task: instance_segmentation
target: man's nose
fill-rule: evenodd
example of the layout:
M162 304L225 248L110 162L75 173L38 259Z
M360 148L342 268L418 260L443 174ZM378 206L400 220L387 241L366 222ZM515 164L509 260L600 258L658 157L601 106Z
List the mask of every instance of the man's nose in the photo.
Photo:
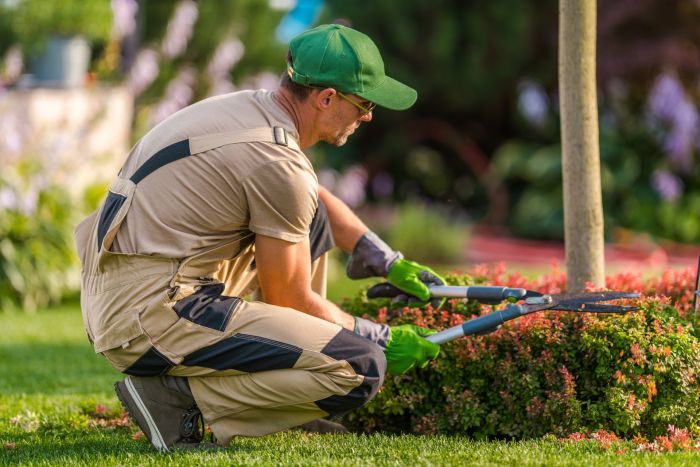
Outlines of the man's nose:
M373 116L373 112L371 111L366 114L360 117L359 121L360 120L364 122L369 122L372 120Z

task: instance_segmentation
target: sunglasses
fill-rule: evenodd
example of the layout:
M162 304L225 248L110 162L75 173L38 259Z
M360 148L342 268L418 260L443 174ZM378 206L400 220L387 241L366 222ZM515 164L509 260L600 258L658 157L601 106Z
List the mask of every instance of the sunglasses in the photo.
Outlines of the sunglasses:
M366 107L352 99L348 96L341 92L336 90L337 95L343 99L349 102L353 105L360 110L362 116L368 115L370 113L376 108L376 104L368 101L368 105Z
M347 96L347 95L336 90L336 93L343 99L349 102L361 111L361 116L365 116L372 112L376 108L376 104L368 101L368 105L366 107ZM287 73L290 78L293 82L293 70L292 66L287 66ZM304 86L314 88L322 89L323 87L316 85L305 85L301 84Z
M373 102L366 101L370 104L366 107L358 102L357 102L341 92L337 90L335 92L343 99L349 102L360 110L361 115L364 116L371 113L378 106ZM291 66L287 66L287 73L292 81L294 81L294 70ZM311 84L301 84L304 86L311 88L323 89L323 87Z

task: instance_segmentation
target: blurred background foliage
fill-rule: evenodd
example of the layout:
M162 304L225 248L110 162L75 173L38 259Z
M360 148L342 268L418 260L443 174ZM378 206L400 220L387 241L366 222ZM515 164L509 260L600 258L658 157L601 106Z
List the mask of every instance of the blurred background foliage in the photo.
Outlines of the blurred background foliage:
M397 199L425 198L464 209L474 221L492 231L533 238L562 239L563 227L557 76L557 0L531 1L462 2L457 0L399 2L392 0L375 1L371 9L357 2L328 0L325 19L343 18L378 41L390 74L419 90L419 102L405 113L376 111L374 120L343 148L329 151L329 164L341 166L350 157L363 162L368 171L367 180L369 199L378 198L372 191L374 177L390 172L396 181L390 196ZM659 239L693 242L700 240L698 167L695 161L700 150L700 121L697 110L700 92L700 30L695 26L700 18L700 4L690 1L671 2L602 0L598 2L598 77L600 109L600 136L606 232L608 239L620 238L618 233L630 230L646 232Z
M72 19L92 41L90 85L128 87L135 101L132 142L180 108L207 97L241 89L274 88L284 67L287 40L297 33L320 22L342 22L368 34L379 45L389 74L419 90L418 104L403 113L376 109L371 125L365 125L341 148L320 145L309 151L322 182L412 257L440 263L458 262L465 249L466 227L484 232L544 239L562 239L563 229L557 76L558 4L556 0L500 0L489 2L433 0L353 2L337 0L130 0L92 1L68 0L52 3L38 18ZM599 0L598 5L598 64L601 158L607 240L623 240L627 232L643 232L655 238L690 243L700 242L700 179L696 162L700 148L700 28L700 5L697 1ZM33 0L0 0L0 93L23 87L32 23L26 13L47 3ZM3 177L0 182L3 224L24 208L21 201L35 195ZM34 38L63 31L36 20ZM86 208L72 209L70 225L82 216ZM0 166L5 174L9 163L0 153ZM3 227L3 240L12 237L14 230ZM64 196L49 188L42 196ZM93 199L103 191L91 186ZM64 269L76 268L69 259ZM50 179L50 168L42 174Z
M112 23L112 13L109 3L103 0L83 0L79 1L71 0L60 2L47 2L43 0L22 0L16 3L17 7L11 14L11 30L15 35L16 40L26 52L32 53L45 44L48 37L52 35L65 37L75 35L79 35L97 44L108 41Z
M273 34L284 12L270 7L268 0L202 0L197 2L189 1L169 1L139 2L135 28L122 42L120 64L116 78L125 77L137 97L137 112L135 120L134 142L149 129L175 111L189 104L211 96L241 89L275 86L286 49L285 45L275 40ZM114 78L115 67L103 67L106 77Z
M78 272L75 267L75 252L73 248L72 233L74 226L76 207L65 189L42 175L42 170L34 159L25 159L11 168L6 168L0 174L0 203L4 206L0 213L0 310L22 309L29 312L59 301L69 291L78 289L80 283Z

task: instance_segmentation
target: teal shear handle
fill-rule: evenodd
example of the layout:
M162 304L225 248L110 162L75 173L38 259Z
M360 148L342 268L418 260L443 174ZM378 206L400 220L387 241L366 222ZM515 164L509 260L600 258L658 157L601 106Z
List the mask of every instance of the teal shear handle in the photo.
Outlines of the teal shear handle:
M442 344L466 336L488 332L507 321L517 318L528 313L521 305L507 305L504 309L484 315L445 330L426 337L428 341L438 344Z

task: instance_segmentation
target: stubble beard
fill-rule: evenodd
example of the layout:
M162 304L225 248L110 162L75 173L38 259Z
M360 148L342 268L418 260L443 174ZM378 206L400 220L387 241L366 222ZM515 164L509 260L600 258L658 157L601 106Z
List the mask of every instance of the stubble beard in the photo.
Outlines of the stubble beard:
M347 141L350 136L359 126L359 124L354 124L349 127L345 128L342 132L336 135L331 141L327 141L331 144L337 147L343 146Z
M349 136L348 134L342 134L338 136L330 143L333 145L337 147L343 146L347 141Z

